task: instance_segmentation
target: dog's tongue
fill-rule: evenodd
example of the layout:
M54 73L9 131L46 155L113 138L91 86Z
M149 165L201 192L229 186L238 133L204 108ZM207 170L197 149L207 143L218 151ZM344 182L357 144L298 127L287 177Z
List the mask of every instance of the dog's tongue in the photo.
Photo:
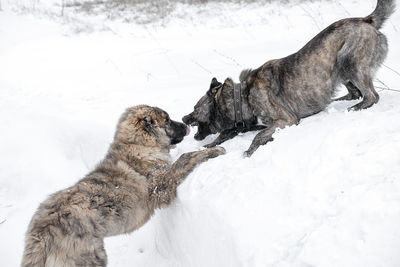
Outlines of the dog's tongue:
M186 129L186 135L187 137L190 133L190 126L187 126Z

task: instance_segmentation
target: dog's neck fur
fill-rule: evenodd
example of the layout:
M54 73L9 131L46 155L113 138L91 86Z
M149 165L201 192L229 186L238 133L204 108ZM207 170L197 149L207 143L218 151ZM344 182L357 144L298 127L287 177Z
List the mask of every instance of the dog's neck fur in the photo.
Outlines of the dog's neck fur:
M169 153L169 147L165 148L157 147L148 147L140 145L134 144L130 144L119 142L115 142L111 144L107 154L104 160L100 165L104 163L105 164L111 162L117 166L119 164L115 164L121 161L125 163L136 172L144 176L148 179L154 176L154 171L150 170L156 170L165 171L171 164L172 160Z

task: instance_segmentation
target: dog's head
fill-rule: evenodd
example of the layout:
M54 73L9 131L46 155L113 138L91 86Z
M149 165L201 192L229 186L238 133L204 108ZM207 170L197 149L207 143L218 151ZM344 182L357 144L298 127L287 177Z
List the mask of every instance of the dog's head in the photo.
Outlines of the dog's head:
M119 121L115 135L115 140L119 142L154 147L160 147L164 148L181 142L185 136L189 134L189 127L182 123L170 119L168 113L161 109L144 105L140 105L134 107L128 108L122 115Z
M216 95L223 85L214 78L213 78L209 89L206 94L202 97L200 99L194 107L194 111L187 115L182 118L182 120L185 124L193 126L198 126L198 130L195 136L195 140L203 140L207 135L214 134L220 131L219 126L215 123L216 111Z

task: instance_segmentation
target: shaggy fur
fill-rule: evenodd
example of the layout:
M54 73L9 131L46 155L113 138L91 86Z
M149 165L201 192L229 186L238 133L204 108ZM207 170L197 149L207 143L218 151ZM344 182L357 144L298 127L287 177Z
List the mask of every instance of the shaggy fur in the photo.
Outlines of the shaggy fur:
M160 109L142 105L130 108L120 117L114 139L105 158L92 172L72 186L53 194L41 204L31 221L26 236L26 244L22 263L22 267L41 267L106 266L107 259L103 244L103 238L110 236L131 232L145 224L153 214L155 209L167 206L175 198L177 185L200 163L224 153L224 149L219 147L184 154L171 166L169 151L171 145L178 143L186 136L186 125L170 120L168 114Z
M345 96L336 100L352 100L362 97L362 101L350 109L357 110L368 108L379 101L379 96L375 90L372 82L376 71L383 62L388 52L387 38L379 30L383 24L394 11L395 5L395 0L378 0L377 6L373 13L365 18L353 18L341 20L334 23L321 32L296 53L283 58L269 61L257 69L243 71L240 76L243 127L237 127L234 111L233 94L234 82L229 77L222 85L214 77L209 90L196 105L193 112L183 118L184 123L198 126L198 131L194 138L201 140L210 134L220 133L217 139L205 147L212 147L234 137L241 132L263 129L256 135L249 149L245 152L245 156L251 156L259 146L273 140L272 136L276 129L299 123L301 119L324 110L331 101L338 84L344 84L347 88L349 93Z

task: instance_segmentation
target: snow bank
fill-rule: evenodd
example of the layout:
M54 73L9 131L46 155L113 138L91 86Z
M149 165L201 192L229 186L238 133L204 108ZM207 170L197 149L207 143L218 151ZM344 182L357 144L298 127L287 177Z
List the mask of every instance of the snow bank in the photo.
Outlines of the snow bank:
M179 119L188 112L207 88L212 77L222 80L230 75L236 81L241 70L247 67L257 67L269 59L281 57L296 51L323 28L335 20L350 16L365 16L373 10L376 1L340 1L331 3L317 2L295 5L238 6L210 7L208 11L185 10L193 14L191 23L186 17L173 19L164 27L149 25L143 26L91 19L87 24L100 25L111 30L77 34L68 24L60 24L28 15L16 16L8 11L0 13L0 152L0 256L4 266L18 266L22 253L24 232L35 209L48 194L72 184L87 173L103 156L112 138L117 119L125 107L143 103L158 106L168 111L172 118ZM249 159L242 158L242 153L250 144L256 133L247 133L223 144L228 153L197 168L179 188L178 198L170 208L158 211L149 223L133 234L105 239L110 266L277 266L281 267L326 266L399 267L400 224L400 93L383 89L379 104L360 112L346 112L347 108L356 102L339 102L331 104L327 110L304 120L297 126L285 128L274 135L275 141L262 147ZM393 71L400 70L399 26L400 18L396 12L383 30L389 38L390 52L385 65L378 74L375 86L400 89L400 76ZM194 141L192 132L172 153L175 159L184 152L199 149L216 136L209 137L202 142ZM224 18L216 19L219 13Z

